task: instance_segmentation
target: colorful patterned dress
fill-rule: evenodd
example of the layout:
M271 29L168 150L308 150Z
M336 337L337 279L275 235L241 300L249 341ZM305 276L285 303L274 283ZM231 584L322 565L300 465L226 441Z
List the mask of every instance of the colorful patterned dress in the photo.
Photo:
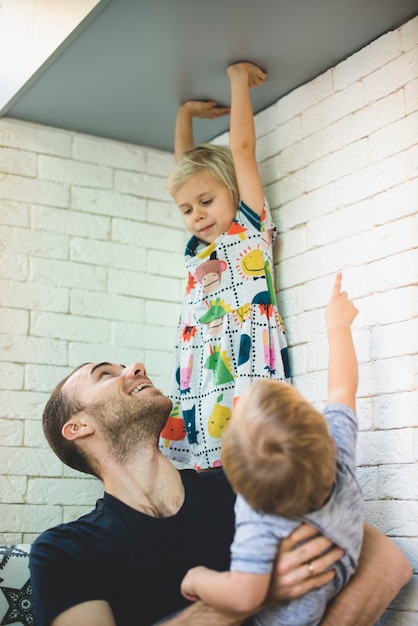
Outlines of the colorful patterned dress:
M236 216L229 229L209 245L193 237L189 240L185 253L185 263L189 275L178 329L171 385L169 395L173 402L173 410L160 437L160 449L171 460L203 469L220 466L220 437L228 426L235 400L246 390L253 379L264 377L284 380L290 377L286 340L282 320L278 311L274 287L272 250L276 232L267 202L264 206L263 214L259 216L241 201Z

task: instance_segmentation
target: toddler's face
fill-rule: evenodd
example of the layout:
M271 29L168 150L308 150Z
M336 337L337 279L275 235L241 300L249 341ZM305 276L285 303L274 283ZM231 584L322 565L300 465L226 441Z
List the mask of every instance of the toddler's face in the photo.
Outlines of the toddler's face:
M228 230L236 214L237 208L234 204L229 189L204 169L194 175L175 192L174 197L183 215L188 230L199 239L206 243L211 243L220 235Z

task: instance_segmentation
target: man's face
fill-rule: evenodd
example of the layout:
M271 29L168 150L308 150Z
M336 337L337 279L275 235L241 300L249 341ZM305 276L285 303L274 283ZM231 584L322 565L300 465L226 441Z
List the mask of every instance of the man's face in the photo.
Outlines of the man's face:
M87 364L75 372L64 384L63 391L67 396L74 398L85 407L85 412L94 418L97 430L101 432L114 455L125 458L131 449L136 448L141 443L145 444L151 441L156 442L171 410L172 402L155 387L147 376L144 364L136 363L128 367L121 365L106 363Z

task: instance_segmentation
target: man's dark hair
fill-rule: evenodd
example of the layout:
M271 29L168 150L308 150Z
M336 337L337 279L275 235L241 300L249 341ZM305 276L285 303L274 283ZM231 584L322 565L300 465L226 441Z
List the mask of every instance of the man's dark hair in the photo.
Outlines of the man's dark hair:
M74 373L87 364L87 362L77 367L60 382L57 385L52 392L43 412L43 430L46 438L52 449L62 462L71 467L84 473L90 474L100 478L100 477L94 462L85 454L75 442L67 440L62 433L62 429L65 423L78 413L86 408L83 404L74 399L70 398L63 390L63 386Z

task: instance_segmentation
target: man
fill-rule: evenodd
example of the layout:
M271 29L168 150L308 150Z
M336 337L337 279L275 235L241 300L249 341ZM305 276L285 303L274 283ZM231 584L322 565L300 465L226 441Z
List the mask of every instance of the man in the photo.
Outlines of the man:
M46 406L43 419L45 434L52 448L62 461L75 469L95 475L104 482L105 493L93 512L77 520L46 531L33 544L30 563L37 626L116 626L152 624L168 615L180 611L166 622L168 626L233 626L241 623L228 614L218 612L199 601L191 605L180 595L180 583L185 572L194 565L203 564L215 569L227 569L229 564L229 546L234 530L233 504L234 496L221 470L198 473L193 470L177 470L158 450L159 434L170 413L171 401L153 386L142 363L127 366L105 363L81 365L57 386ZM392 542L367 525L359 569L349 586L339 595L322 625L365 626L373 624L391 600L412 575L409 563ZM333 577L333 571L326 571L343 553L323 537L317 537L291 550L303 538L313 534L312 528L303 526L285 543L278 558L276 585L270 596L272 602L286 601L327 582Z

